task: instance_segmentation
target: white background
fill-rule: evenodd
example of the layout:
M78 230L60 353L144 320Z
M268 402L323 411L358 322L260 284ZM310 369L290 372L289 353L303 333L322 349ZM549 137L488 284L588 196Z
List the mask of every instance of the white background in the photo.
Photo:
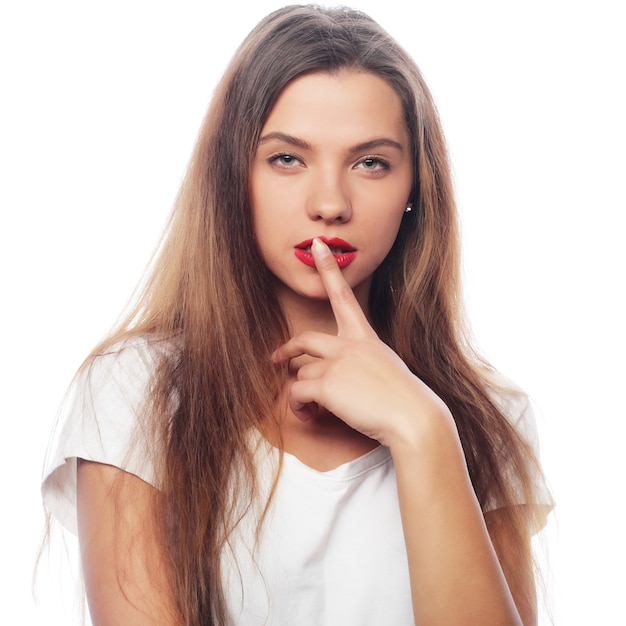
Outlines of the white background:
M423 71L437 101L451 148L464 234L466 287L470 314L479 345L494 364L523 386L538 403L544 464L559 504L548 530L555 622L565 626L624 623L622 602L625 550L624 476L624 262L625 166L624 25L617 1L529 0L524 3L480 0L385 1L356 0L353 4L371 14L411 52ZM43 625L76 623L69 600L73 582L55 560L41 569L39 606L31 598L30 581L43 520L38 491L43 457L59 400L81 359L114 322L147 262L174 199L202 117L218 77L242 38L263 15L284 3L265 0L227 3L212 10L210 2L112 0L105 2L4 0L0 7L0 263L1 278L3 436L0 441L2 512L0 535L0 593L11 624Z

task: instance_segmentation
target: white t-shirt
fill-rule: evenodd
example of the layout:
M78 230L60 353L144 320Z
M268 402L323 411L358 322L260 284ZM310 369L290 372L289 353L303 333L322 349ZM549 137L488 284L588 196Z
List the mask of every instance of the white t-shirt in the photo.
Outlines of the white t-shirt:
M223 583L232 625L323 626L413 625L413 618L407 561L401 523L393 462L388 448L380 446L361 457L324 473L313 469L285 452L278 482L257 543L256 538L257 520L278 468L279 452L258 435L255 457L261 496L257 507L252 507L238 526L222 556ZM119 352L97 358L74 382L63 413L63 426L43 484L43 497L48 510L67 528L76 533L76 475L78 458L114 465L159 488L148 458L148 442L138 419L158 354L167 347L138 339ZM526 395L515 393L498 398L506 413L532 445L536 445L534 421ZM540 490L537 504L551 507L549 493Z

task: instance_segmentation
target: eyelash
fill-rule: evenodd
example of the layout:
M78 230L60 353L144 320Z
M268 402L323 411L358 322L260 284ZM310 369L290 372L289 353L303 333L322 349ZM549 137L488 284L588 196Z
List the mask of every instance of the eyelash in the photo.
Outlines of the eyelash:
M285 152L281 152L271 156L268 160L269 163L281 169L291 169L297 163L303 164L302 163L301 159L292 153ZM386 160L376 156L367 156L358 161L355 167L370 162L373 164L377 164L381 167L375 169L363 168L365 171L374 172L385 171L389 170L390 166L389 162ZM283 158L293 159L292 163L285 164L281 163L281 159L285 159Z
M375 156L367 156L359 161L356 165L361 165L369 161L377 164L381 166L381 167L374 170L367 168L363 168L367 171L374 172L382 171L386 171L390 169L390 165L388 161L379 157Z
M271 156L268 160L270 164L282 169L291 169L294 163L302 163L300 159L296 155L286 152L281 152ZM293 163L287 164L283 164L279 161L285 157L293 159Z

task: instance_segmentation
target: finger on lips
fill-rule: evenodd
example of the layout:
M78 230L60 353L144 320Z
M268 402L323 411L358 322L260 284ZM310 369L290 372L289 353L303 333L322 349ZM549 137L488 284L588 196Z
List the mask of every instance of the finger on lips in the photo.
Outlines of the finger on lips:
M362 327L364 323L369 327L364 314L350 286L344 277L333 255L327 245L322 241L316 238L312 242L311 248L317 269L327 294L337 322L339 334L351 327Z
M311 247L317 269L329 299L338 326L338 335L349 336L351 329L360 333L365 328L371 331L369 324L350 286L344 277L331 251L323 241L315 238L312 243ZM307 331L291 339L272 353L271 358L274 363L281 363L305 354L316 357L328 356L336 345L336 338L332 339L329 335L312 331Z

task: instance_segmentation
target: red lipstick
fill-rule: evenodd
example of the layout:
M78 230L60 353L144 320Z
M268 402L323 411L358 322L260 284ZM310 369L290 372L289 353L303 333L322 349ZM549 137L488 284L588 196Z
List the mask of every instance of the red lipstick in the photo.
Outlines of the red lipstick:
M343 239L337 237L329 238L320 235L319 239L328 245L340 268L342 269L348 266L354 259L357 253L356 249ZM304 264L315 269L315 264L311 250L311 245L314 238L310 238L301 242L295 246L294 251L295 256Z

